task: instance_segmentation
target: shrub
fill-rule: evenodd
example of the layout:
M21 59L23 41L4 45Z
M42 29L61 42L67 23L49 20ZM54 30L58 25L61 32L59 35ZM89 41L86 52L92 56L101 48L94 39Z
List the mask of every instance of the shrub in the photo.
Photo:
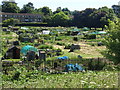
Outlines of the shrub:
M75 41L78 41L78 37L73 37L74 42Z
M53 49L53 46L49 45L42 45L38 46L38 49Z
M92 35L85 35L83 36L87 39L96 39L96 35L94 34L90 34Z
M57 52L56 54L57 56L62 55L63 55L63 52Z
M57 50L58 52L62 52L62 49L58 48Z
M60 41L63 39L60 37L56 37L55 40Z
M90 59L88 63L88 70L101 70L105 67L106 63L102 61L93 59Z
M64 49L70 49L71 47L71 45L69 43L67 46L66 44Z
M55 44L60 45L64 45L66 44L62 42L58 42Z

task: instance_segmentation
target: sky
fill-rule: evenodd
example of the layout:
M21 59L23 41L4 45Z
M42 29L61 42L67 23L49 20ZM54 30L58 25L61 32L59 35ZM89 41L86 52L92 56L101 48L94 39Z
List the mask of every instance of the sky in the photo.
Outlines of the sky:
M79 11L83 10L87 8L96 8L96 9L101 7L106 6L110 8L111 8L112 5L118 5L118 3L120 0L16 0L14 1L19 4L17 5L21 8L24 6L22 5L29 3L27 2L32 2L35 8L40 8L44 6L48 6L52 11L55 11L57 7L66 8L66 7L71 11L78 10ZM0 0L1 1L3 0Z

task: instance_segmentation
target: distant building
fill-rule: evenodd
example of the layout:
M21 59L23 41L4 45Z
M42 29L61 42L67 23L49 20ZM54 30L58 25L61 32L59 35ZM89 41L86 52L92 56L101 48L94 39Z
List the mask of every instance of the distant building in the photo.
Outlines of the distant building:
M0 12L0 20L4 21L5 20L12 18L17 19L21 22L42 22L42 18L40 14L36 14L24 13L10 13ZM2 4L7 3L11 3L18 4L14 1L16 0L3 0L2 3Z
M113 5L112 7L115 13L118 14L120 13L120 2L119 0L118 5Z
M36 14L22 13L8 13L0 12L0 18L2 18L2 21L12 18L17 19L21 22L42 22L42 16L40 14Z

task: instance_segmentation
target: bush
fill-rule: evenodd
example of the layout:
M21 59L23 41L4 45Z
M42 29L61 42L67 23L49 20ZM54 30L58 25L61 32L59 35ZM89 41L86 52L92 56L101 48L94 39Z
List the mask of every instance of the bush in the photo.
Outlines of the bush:
M78 41L78 37L74 37L73 39L74 41Z
M88 63L88 70L101 70L105 67L106 63L102 61L93 59L90 59Z
M63 55L63 52L57 52L56 55L58 56Z
M53 46L49 45L42 45L38 46L38 49L53 49Z
M60 45L61 45L61 46L66 44L62 42L58 42L55 44Z
M60 37L56 37L55 40L60 41L63 39Z
M92 35L85 35L83 36L87 39L96 39L96 35L94 34L90 34Z
M70 49L71 47L71 45L69 43L67 46L66 44L64 49Z
M16 24L20 22L18 21L20 20L11 18L3 21L3 25L7 26L10 25L14 26Z
M62 52L62 49L58 48L57 50L58 52Z

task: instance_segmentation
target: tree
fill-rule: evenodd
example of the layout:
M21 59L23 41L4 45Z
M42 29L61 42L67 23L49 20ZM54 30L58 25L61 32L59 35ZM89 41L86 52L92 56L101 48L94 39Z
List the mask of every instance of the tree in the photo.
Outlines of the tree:
M41 7L41 11L43 14L43 15L47 16L45 15L51 16L52 14L51 8L50 10L48 6L47 8L46 6L42 8Z
M103 54L110 60L111 60L116 64L120 63L120 20L116 21L118 22L113 22L109 20L109 26L106 27L107 29L108 34L105 39L104 43L107 49Z
M112 7L114 11L118 18L119 17L120 19L120 5L113 5Z
M92 13L91 16L93 20L93 25L97 28L102 28L106 25L108 25L108 19L112 20L110 21L115 21L116 19L116 17L113 10L107 7L104 7L100 8Z
M20 12L23 13L33 13L34 12L34 8L33 3L29 2L28 4L24 5Z
M17 13L21 10L20 9L17 5L16 3L6 2L5 1L2 5L2 12L13 13Z
M73 19L73 25L77 26L78 27L92 27L92 23L91 25L92 21L92 17L90 15L95 11L97 10L93 8L86 8L85 10L81 11L74 11L73 14L74 18Z
M52 13L54 14L58 13L62 11L61 8L62 7L59 7L56 9L57 10Z
M65 13L61 11L62 12L57 13L52 17L53 23L54 25L61 26L67 26L69 19L70 21L69 15L68 17Z
M3 24L7 26L9 25L14 26L14 25L19 23L19 21L20 20L11 18L6 20L5 21L4 19Z
M45 6L44 7L37 9L36 8L36 13L40 13L42 16L43 22L45 22L49 23L51 20L52 15L53 15L52 11L49 7Z
M63 8L62 11L67 15L71 15L71 13L69 9L67 8Z

